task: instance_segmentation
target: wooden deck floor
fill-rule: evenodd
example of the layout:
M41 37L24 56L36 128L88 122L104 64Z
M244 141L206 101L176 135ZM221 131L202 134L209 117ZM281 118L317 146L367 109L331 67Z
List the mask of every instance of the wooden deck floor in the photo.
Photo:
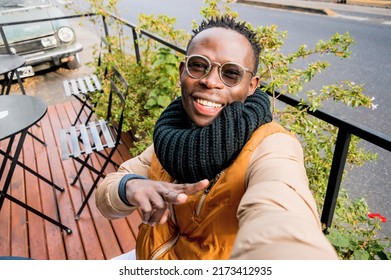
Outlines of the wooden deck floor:
M73 186L69 186L76 173L75 161L71 159L62 162L59 147L59 132L61 128L70 126L70 121L76 117L76 110L79 104L75 101L49 106L46 116L40 121L40 127L36 126L32 127L30 131L45 141L47 145L46 147L28 135L23 148L23 154L19 160L45 177L50 179L56 184L65 188L65 192L53 191L52 187L17 165L8 194L9 193L56 220L56 199L59 209L61 222L72 230L71 234L66 233L58 227L6 199L0 213L0 256L20 256L40 260L100 260L109 259L133 248L141 219L139 213L135 212L127 218L111 221L104 218L96 207L94 194L90 199L79 220L75 221L74 217L82 202L82 191L86 194L93 180L93 175L88 170L84 170L78 183ZM114 158L118 164L131 157L128 150L132 142L130 136L126 134L123 143ZM106 173L114 171L114 167L108 166ZM0 145L3 150L8 142L2 141ZM93 158L95 164L99 164L98 158ZM4 185L4 178L1 179L0 186ZM0 154L0 163L4 160Z

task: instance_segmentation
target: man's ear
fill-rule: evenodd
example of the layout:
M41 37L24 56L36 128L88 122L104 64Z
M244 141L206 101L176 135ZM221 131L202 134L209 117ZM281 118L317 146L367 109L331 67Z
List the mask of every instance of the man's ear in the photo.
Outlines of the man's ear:
M182 60L179 65L179 78L180 78L182 74L185 69L185 64Z
M253 76L251 79L249 86L248 95L249 96L253 94L258 86L259 86L259 77L257 76Z

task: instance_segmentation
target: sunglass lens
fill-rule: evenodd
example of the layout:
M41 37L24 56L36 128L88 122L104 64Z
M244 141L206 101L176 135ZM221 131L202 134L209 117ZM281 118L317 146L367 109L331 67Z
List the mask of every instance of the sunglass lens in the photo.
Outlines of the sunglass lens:
M227 85L232 86L237 85L242 79L244 75L244 69L238 65L233 63L225 63L221 68L221 78Z
M193 56L187 59L187 67L189 74L195 78L201 78L205 76L207 74L210 64L205 58L197 56Z

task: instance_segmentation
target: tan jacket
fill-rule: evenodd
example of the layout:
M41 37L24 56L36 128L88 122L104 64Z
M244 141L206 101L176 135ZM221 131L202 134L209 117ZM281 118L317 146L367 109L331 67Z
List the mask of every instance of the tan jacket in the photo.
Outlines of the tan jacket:
M314 200L308 186L308 182L303 163L302 149L298 141L275 123L264 125L254 134L267 133L261 136L263 140L259 145L250 146L251 153L245 157L237 157L241 160L247 157L248 164L238 161L249 168L234 168L235 172L241 171L243 175L236 176L240 180L234 184L245 186L234 191L244 194L239 204L233 207L234 211L230 216L234 216L237 208L237 217L228 218L231 223L223 222L220 227L226 225L228 231L236 231L231 236L215 243L221 245L225 253L218 252L211 255L205 252L196 257L192 254L178 253L180 254L168 253L162 258L226 258L231 254L231 259L337 259L336 253L323 234L321 228ZM129 215L135 209L125 205L118 197L118 186L122 176L128 173L136 173L147 177L151 175L151 164L154 153L152 145L139 156L123 163L116 173L109 174L98 188L96 195L97 206L107 218L112 219ZM138 258L149 258L149 253L140 255L141 246L149 246L154 242L150 230L158 231L160 226L151 229L144 224L140 229L138 247ZM185 229L190 224L184 224L183 215L179 227ZM229 185L229 176L224 176L217 181L225 180ZM180 252L186 244L186 240L180 240L182 244ZM196 195L190 199L190 204L197 200ZM212 238L219 239L217 235L208 233ZM169 223L161 228L172 228ZM255 143L253 137L249 142ZM194 226L192 233L198 228ZM232 249L232 243L235 239L235 243ZM219 208L219 203L214 205ZM212 248L212 252L217 250Z

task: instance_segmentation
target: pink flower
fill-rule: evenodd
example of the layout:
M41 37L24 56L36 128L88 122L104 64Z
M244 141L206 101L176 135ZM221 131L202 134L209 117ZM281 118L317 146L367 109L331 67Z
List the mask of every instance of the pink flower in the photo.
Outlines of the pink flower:
M386 221L387 223L387 218L383 216L378 213L368 213L368 217L372 219L379 218L381 222L385 223Z

